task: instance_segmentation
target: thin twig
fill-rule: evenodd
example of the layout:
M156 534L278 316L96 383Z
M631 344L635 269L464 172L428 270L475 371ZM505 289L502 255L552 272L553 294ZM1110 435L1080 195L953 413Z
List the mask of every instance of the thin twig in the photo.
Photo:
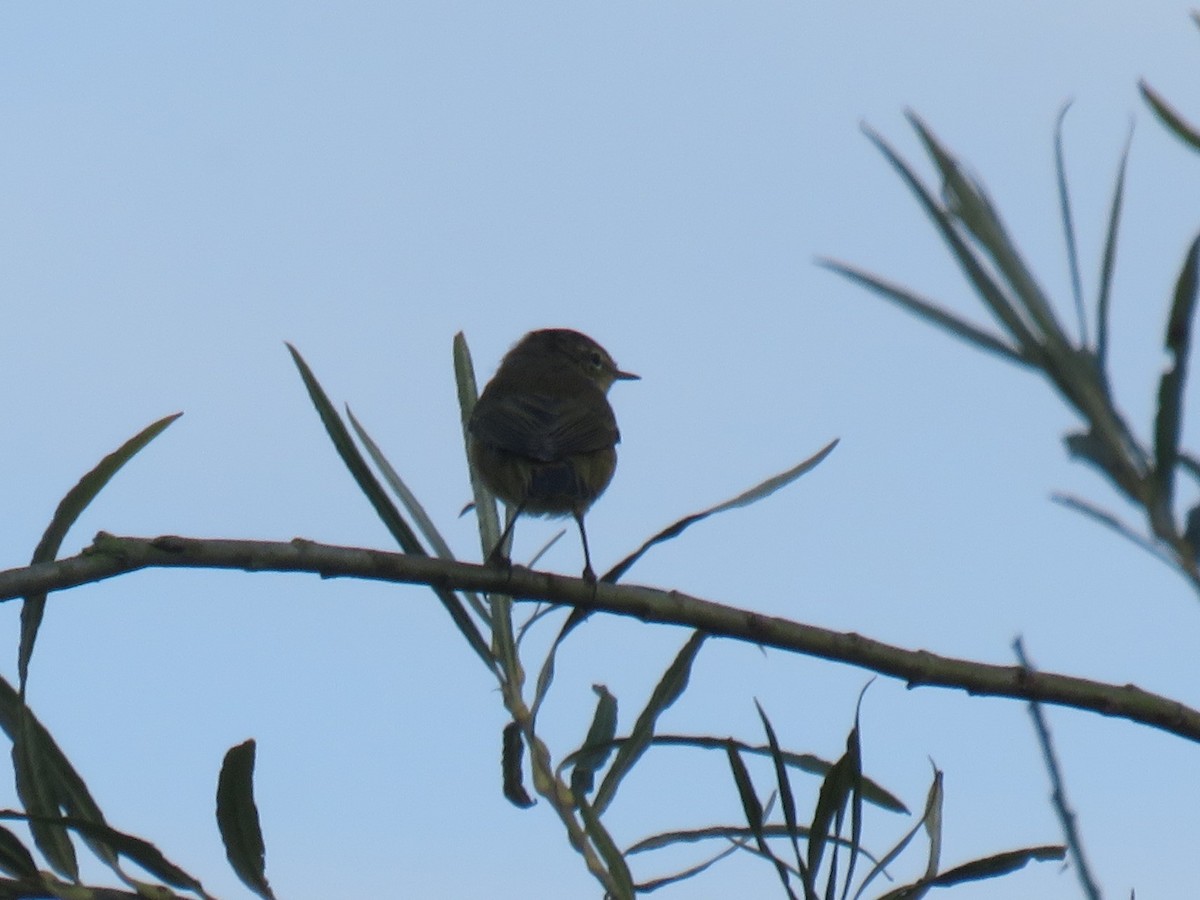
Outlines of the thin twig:
M1081 839L1076 826L1076 817L1068 804L1064 782L1054 750L1048 726L1038 701L1030 700L1029 708L1052 787L1052 802L1062 826L1069 851L1075 861L1077 873L1084 893L1090 900L1101 900L1102 895L1087 863ZM1013 645L1014 651L1021 665L1030 672L1034 671L1026 656L1021 638L1017 638Z

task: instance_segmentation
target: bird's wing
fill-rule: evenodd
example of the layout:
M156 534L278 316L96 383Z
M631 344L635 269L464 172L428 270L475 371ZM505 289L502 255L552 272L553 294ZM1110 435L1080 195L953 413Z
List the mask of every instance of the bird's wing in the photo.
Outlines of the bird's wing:
M611 409L601 394L600 404L582 402L577 398L566 398L549 393L505 393L496 398L485 391L476 405L471 419L470 430L477 440L493 447L538 461L551 462L576 454L596 451L614 446L620 439Z

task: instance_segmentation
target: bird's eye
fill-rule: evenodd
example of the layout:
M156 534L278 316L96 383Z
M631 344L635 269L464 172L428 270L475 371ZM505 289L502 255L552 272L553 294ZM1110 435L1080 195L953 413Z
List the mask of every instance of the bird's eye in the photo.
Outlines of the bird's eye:
M603 367L603 359L600 353L596 351L592 351L589 357L589 361L592 367L600 371Z

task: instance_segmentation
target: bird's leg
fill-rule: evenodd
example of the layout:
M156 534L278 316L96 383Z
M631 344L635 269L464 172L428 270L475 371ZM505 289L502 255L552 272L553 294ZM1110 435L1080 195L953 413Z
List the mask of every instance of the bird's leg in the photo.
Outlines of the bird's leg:
M504 530L495 546L488 555L485 562L488 566L503 568L511 568L512 563L506 549L516 521L524 508L523 502L514 509L507 507L508 517Z
M590 561L590 554L584 524L583 513L577 509L573 514L579 528L585 559L585 566L582 574L582 578L595 586L597 580Z

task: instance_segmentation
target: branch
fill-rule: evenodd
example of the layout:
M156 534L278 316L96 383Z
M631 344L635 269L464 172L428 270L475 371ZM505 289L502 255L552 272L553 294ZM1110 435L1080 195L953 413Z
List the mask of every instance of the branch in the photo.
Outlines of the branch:
M853 665L906 681L909 686L939 686L964 690L973 695L994 696L1067 706L1145 725L1200 742L1200 711L1131 685L1115 685L1015 666L987 664L898 648L852 633L842 633L720 604L678 592L633 585L596 584L514 566L509 570L400 553L325 545L301 539L285 542L206 540L167 536L152 539L115 536L102 532L80 556L0 572L0 601L18 598L30 592L61 590L147 568L201 568L314 573L324 578L345 577L506 594L518 600L544 601L702 630L710 634Z

